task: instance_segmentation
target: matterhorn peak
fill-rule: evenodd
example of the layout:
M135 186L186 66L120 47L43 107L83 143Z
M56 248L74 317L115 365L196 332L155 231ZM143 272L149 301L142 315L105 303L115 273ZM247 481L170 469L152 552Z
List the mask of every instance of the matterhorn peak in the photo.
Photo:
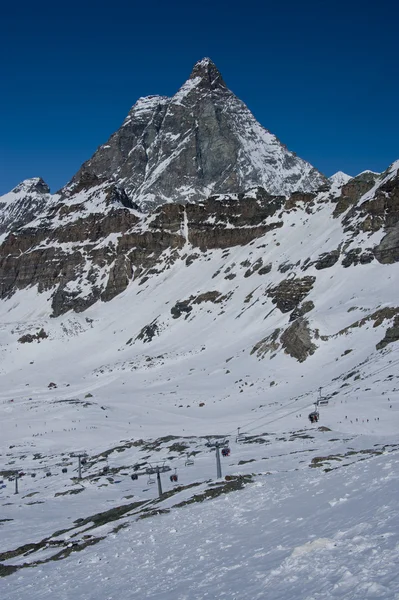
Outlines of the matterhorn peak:
M206 57L201 60L195 63L189 78L191 80L199 78L202 85L214 89L220 87L226 88L226 85L219 70L210 58Z
M296 191L314 191L327 183L325 177L310 165L293 154L272 134L261 126L246 106L227 87L220 72L210 58L204 58L195 63L190 76L172 97L154 96L139 99L130 111L121 128L111 136L81 168L67 188L69 194L75 190L84 171L104 181L109 180L121 187L132 201L145 211L165 203L201 202L212 194L240 193L256 187L263 187L269 194L288 195Z

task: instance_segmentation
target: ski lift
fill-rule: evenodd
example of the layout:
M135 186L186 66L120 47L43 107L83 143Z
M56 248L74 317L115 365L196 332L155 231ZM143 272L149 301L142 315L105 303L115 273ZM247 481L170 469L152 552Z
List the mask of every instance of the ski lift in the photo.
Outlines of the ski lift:
M175 468L175 472L170 477L170 481L173 483L177 483L178 481L177 468Z
M51 476L51 472L46 472L46 477L50 477Z
M62 468L62 473L67 473L68 469L67 471L67 468L63 467L65 468Z
M245 434L240 431L241 428L239 426L237 429L236 443L237 443L241 442L245 440Z
M329 400L326 398L321 398L317 401L317 405L320 406L325 406L329 404Z
M324 406L328 405L329 402L328 398L322 396L321 391L322 391L322 387L320 387L319 390L319 396L315 404L315 407L320 406Z
M132 475L131 473L131 479L134 480L138 480L138 475L137 473L133 473Z
M31 473L31 477L34 478L36 477L36 473Z
M81 464L84 465L88 462L87 461L86 458L82 458L81 460Z
M187 458L185 462L185 466L190 466L194 465L194 459L191 457L190 456L188 452L187 454Z
M154 484L155 482L155 478L151 476L153 475L149 474L147 482L147 484Z
M224 457L228 457L230 454L230 449L227 445L227 447L222 448L222 456Z

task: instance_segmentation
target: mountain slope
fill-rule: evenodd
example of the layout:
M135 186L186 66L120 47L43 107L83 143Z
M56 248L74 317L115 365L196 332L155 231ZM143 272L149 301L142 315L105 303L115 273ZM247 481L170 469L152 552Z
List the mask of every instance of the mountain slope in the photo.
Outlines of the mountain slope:
M195 65L189 79L172 98L153 96L140 99L133 107L121 127L81 168L66 188L67 193L73 192L82 175L87 173L102 179L110 179L125 189L130 198L145 210L167 202L196 202L216 193L241 193L252 187L263 186L269 193L283 195L298 191L314 191L326 182L326 178L310 165L287 150L278 139L259 124L244 104L226 86L220 73L210 59L204 59Z

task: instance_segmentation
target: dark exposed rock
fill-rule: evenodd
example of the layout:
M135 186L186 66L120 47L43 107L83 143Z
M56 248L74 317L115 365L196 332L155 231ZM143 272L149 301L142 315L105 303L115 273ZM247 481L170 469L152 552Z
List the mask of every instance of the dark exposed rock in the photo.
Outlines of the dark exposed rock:
M263 260L260 258L244 273L244 277L247 278L257 271L261 268L263 264Z
M194 254L190 254L186 259L186 266L190 266L198 257L199 259L200 254L196 253L192 253Z
M275 287L268 290L267 295L272 298L272 302L284 313L289 312L298 306L299 303L305 298L312 288L316 278L312 276L306 276L302 278L284 280Z
M172 315L174 319L178 318L184 313L188 314L192 311L192 307L190 304L190 300L182 302L178 302L172 307L171 312Z
M295 207L296 207L299 202L303 203L307 205L313 202L315 195L314 193L306 193L298 191L293 193L286 201L284 207L286 210L290 210Z
M257 354L258 358L262 358L269 352L275 352L279 349L280 345L278 339L281 330L278 328L273 331L273 333L265 337L261 340L253 347L251 351L251 355L255 353Z
M393 322L392 326L388 328L384 337L376 346L377 351L378 350L383 348L389 344L395 342L399 340L399 315L396 315Z
M338 249L330 252L322 253L313 264L318 271L323 269L332 267L338 260L340 255L340 250Z
M102 293L100 298L104 301L108 301L110 300L120 293L125 290L130 281L132 272L132 265L130 259L122 255L116 256L116 257L114 262L110 269L106 287Z
M42 328L35 334L25 334L18 339L19 344L20 343L33 343L31 342L36 341L40 342L40 340L48 338L48 334L45 332L43 328Z
M219 291L210 291L201 294L197 296L197 297L193 299L192 304L200 304L204 302L215 302L220 298L221 294Z
M279 272L284 273L288 272L288 271L293 269L295 265L291 264L293 263L286 262L280 265L279 264L278 270Z
M264 275L270 273L272 269L272 264L270 263L261 268L257 271L258 275Z
M381 176L383 181L376 190L373 196L361 203L360 206L355 205L345 216L342 222L345 228L344 231L352 231L356 234L360 232L371 233L384 229L388 234L395 229L399 221L399 176L397 173L389 178L389 170ZM396 254L391 255L389 251L385 254L388 260L392 260ZM386 249L391 245L388 238L388 243ZM384 176L388 177L385 181Z
M346 268L350 266L355 266L359 264L368 264L374 260L374 253L372 249L367 249L363 252L361 248L354 248L347 252L343 260L342 261L342 265Z
M299 318L288 327L283 333L280 338L283 347L288 354L301 362L305 361L308 356L313 354L318 347L312 342L311 334L308 326L308 322L302 318Z
M276 215L277 211L281 208L284 198L271 196L259 188L256 192L256 196L243 194L236 197L210 197L207 201L200 204L187 204L186 210L188 229L188 239L191 244L203 250L215 248L225 248L237 245L244 245L269 231L282 226L282 221L275 220L271 222L267 221Z
M138 335L137 335L136 339L139 340L143 341L144 343L149 342L151 342L153 338L157 335L159 335L159 327L156 318L152 323L142 328L142 329Z
M290 321L293 321L298 318L301 317L307 313L314 309L315 305L312 301L307 301L305 302L304 302L299 306L293 310L290 316Z
M374 250L375 258L382 264L391 264L399 261L399 223L393 227L388 232L383 238L379 244Z
M396 318L397 315L399 315L399 308L390 306L382 308L366 316L361 319L356 321L343 329L339 331L337 335L347 334L351 329L361 327L370 321L374 321L373 327L378 327L386 320Z
M350 207L356 204L357 201L368 191L373 187L378 176L379 175L371 172L365 172L352 179L341 188L341 194L333 214L334 217L338 217Z

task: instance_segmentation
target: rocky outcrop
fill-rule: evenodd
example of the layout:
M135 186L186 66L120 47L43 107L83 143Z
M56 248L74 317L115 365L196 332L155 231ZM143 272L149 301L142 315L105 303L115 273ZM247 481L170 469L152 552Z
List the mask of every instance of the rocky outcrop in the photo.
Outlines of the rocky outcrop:
M263 358L268 352L273 353L277 352L280 347L279 338L280 328L278 328L273 331L273 333L265 337L256 344L252 349L250 355L256 353L258 358Z
M356 204L364 194L370 190L374 185L379 175L379 174L367 171L353 178L341 187L341 194L338 199L336 207L333 214L334 217L338 217L350 207Z
M340 250L338 249L326 253L322 253L314 263L316 270L320 270L332 267L339 259L340 254Z
M311 301L306 301L293 310L290 316L290 321L293 321L303 316L313 310L315 307L314 303Z
M360 248L354 248L345 253L345 255L342 261L342 266L346 268L350 266L355 266L359 264L363 265L371 263L374 259L374 252L371 248L363 250Z
M344 230L353 232L355 235L361 232L372 234L382 229L388 233L395 229L399 221L399 174L398 176L399 163L394 163L389 169L378 178L379 184L372 195L367 194L359 205L355 205L345 216L342 222L344 226Z
M392 326L388 328L384 337L376 346L377 351L378 350L383 348L389 344L399 340L399 315L395 315Z
M304 360L314 353L317 347L312 341L311 333L308 325L308 321L302 318L299 318L290 325L282 334L280 338L282 346L287 354L295 358L300 362L306 361Z
M270 196L263 189L259 188L250 193L234 196L215 196L210 198L205 202L187 205L186 211L188 230L188 241L193 245L203 250L215 248L225 248L237 245L244 245L270 231L283 225L282 221L276 216L283 204L285 198Z
M380 263L385 264L391 264L399 261L399 223L390 229L386 235L383 238L379 244L375 247L374 252L376 258Z
M285 279L276 286L268 290L267 294L272 300L272 301L283 314L289 312L295 308L301 303L311 290L316 279L314 276L304 276L306 277L291 279L293 278Z

